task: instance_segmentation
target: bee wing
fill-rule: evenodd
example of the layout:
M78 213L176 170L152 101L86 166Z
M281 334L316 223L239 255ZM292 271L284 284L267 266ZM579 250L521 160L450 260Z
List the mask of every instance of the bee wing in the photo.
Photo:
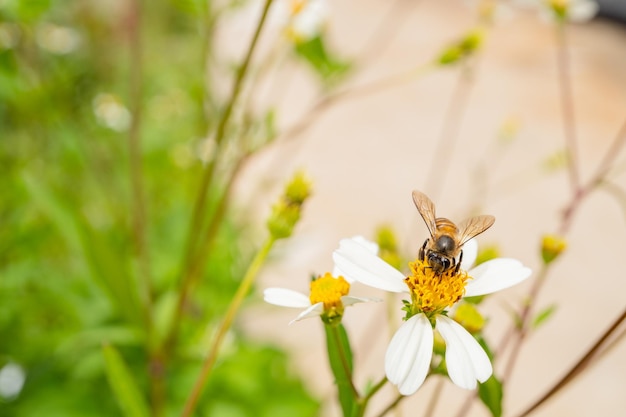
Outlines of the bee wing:
M413 200L416 207L423 219L430 233L431 237L435 234L436 230L435 213L435 207L432 201L423 193L419 191L415 190L412 193Z
M464 220L459 226L459 245L462 246L466 242L472 238L480 234L486 230L493 225L495 221L495 217L490 215L480 215Z

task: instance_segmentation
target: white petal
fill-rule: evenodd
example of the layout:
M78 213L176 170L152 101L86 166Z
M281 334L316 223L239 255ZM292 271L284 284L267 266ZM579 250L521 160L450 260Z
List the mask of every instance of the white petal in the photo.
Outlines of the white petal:
M401 326L394 335L387 349L385 357L385 370L388 380L398 386L399 392L403 395L410 395L417 391L424 381L429 372L433 349L434 337L431 324L423 313L412 317Z
M311 305L309 297L299 292L283 288L268 288L264 290L264 300L269 303L272 304L286 307L301 308L309 307Z
M310 306L301 313L293 320L288 324L293 324L294 322L302 320L307 318L320 316L323 312L323 304L324 303L320 302Z
M333 253L333 257L336 267L345 273L350 278L372 287L392 292L408 292L408 288L404 281L404 275L360 244L349 239L345 239L340 242L340 248Z
M589 20L593 18L597 13L599 9L598 5L595 1L585 0L578 1L572 1L569 6L568 11L568 19L574 22L584 22Z
M364 238L363 236L357 235L349 239L352 241L362 245L372 253L376 255L379 249L378 244L375 243ZM341 270L335 265L332 274L335 277L342 276L350 283L354 282L354 280Z
M446 351L445 358L449 376L452 381L459 387L467 389L475 389L477 380L484 383L491 375L493 371L489 358L481 346L467 330L453 320L445 316L438 316L436 327L446 343Z
M463 246L463 259L460 268L467 271L471 266L475 263L478 251L478 244L474 238L466 242Z
M350 306L354 304L368 302L379 302L383 300L376 298L357 297L351 296L342 296L341 299L344 306Z
M480 265L467 272L473 279L469 280L466 286L465 296L475 296L488 294L499 291L517 284L529 277L532 271L517 260L509 258L495 258Z

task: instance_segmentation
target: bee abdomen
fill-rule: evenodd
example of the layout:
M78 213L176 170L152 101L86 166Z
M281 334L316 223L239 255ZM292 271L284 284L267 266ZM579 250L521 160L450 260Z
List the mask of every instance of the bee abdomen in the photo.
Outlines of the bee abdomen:
M436 218L435 223L437 230L449 235L455 236L458 232L458 228L456 226L453 222L446 218Z

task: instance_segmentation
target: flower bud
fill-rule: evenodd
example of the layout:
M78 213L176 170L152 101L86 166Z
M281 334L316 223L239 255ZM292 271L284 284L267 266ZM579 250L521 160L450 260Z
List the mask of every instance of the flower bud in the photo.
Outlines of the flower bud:
M460 324L469 332L473 334L477 333L481 331L485 324L485 319L480 313L477 309L475 305L470 303L460 303L454 313L453 319Z
M454 64L461 60L469 57L480 48L483 38L483 32L479 29L474 29L459 40L445 49L437 59L437 62L441 65L449 65Z
M302 172L298 172L287 185L283 194L277 203L272 207L272 212L267 222L267 226L271 235L275 239L280 239L289 237L300 218L302 205L309 196L311 191L311 185Z
M543 261L547 265L553 261L566 249L567 245L565 239L555 235L545 235L542 240L541 252Z
M311 183L308 179L303 172L297 172L294 176L290 183L287 184L285 191L284 198L289 204L302 205L306 199L310 196L311 190Z
M398 251L397 240L394 231L388 226L382 226L377 231L376 241L379 248L379 257L397 269L401 269L402 265L402 259Z

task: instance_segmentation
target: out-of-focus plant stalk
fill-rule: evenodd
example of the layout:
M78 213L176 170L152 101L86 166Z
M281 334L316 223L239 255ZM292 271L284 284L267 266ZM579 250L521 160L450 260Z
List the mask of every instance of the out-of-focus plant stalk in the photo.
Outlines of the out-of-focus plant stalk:
M295 226L299 221L303 204L310 195L311 185L303 173L297 173L286 186L283 194L273 208L267 222L269 236L250 264L231 301L209 349L208 354L204 361L199 375L185 404L181 417L189 417L195 409L203 389L211 373L214 364L218 356L220 347L238 312L244 299L251 287L270 251L276 241L291 236Z
M314 121L335 104L343 100L351 98L360 97L382 91L397 86L401 85L409 81L417 79L437 67L429 63L428 64L406 71L397 74L393 74L379 79L343 90L333 92L321 98L306 111L305 115L292 125L283 131L280 136L286 139L294 139L312 125Z
M626 321L626 309L620 315L604 333L600 336L596 342L578 362L556 383L548 390L539 399L517 416L518 417L524 417L530 414L548 399L567 385L586 368L605 345L610 337L619 327L622 323Z
M580 181L577 138L576 133L574 102L570 77L570 67L569 54L567 40L567 25L565 21L559 21L555 26L557 42L556 52L557 52L558 77L559 81L564 133L568 161L567 164L571 189L574 194L579 191Z
M562 216L558 233L563 236L569 232L574 214L584 199L600 184L612 165L617 155L626 142L626 121L624 121L615 139L596 169L595 173L585 185L578 185ZM511 354L506 365L502 380L503 384L510 376L522 344L529 329L529 323L531 319L531 311L549 270L550 263L545 263L531 289L526 303L521 311L519 326L516 330L506 333L510 335L517 330L517 337L514 342ZM588 357L600 347L595 345L583 357L584 363L575 365L566 376L571 378L575 369L588 365ZM561 388L556 386L544 395L540 401L544 402ZM618 326L614 325L601 337L599 342L604 342ZM502 342L498 352L502 351L509 338L507 337ZM618 324L624 321L622 317ZM559 383L570 382L566 380ZM577 375L581 370L576 370ZM532 407L537 408L538 404Z
M597 167L594 174L586 184L579 186L564 210L558 229L558 234L563 237L567 234L571 226L574 215L585 197L601 184L613 165L615 159L621 150L626 144L626 118L625 118L615 138ZM509 345L513 341L512 352L509 356L503 375L502 383L509 379L528 329L528 323L531 318L531 311L545 281L550 267L550 263L544 263L530 290L526 301L519 315L519 322L513 324L504 334L495 352L495 356L499 357ZM476 397L476 393L472 393L459 410L456 417L463 417L469 412L472 399ZM547 393L538 401L544 402L560 389L560 388ZM617 330L616 328L610 327L609 332ZM536 408L539 404L532 407Z
M459 133L463 117L468 107L471 88L474 85L471 64L464 64L459 73L457 82L454 89L444 116L440 134L436 144L434 155L431 161L424 188L433 199L436 199L443 186L450 165L451 159L448 155L455 147Z
M214 364L216 360L222 343L244 299L267 257L276 239L270 236L254 258L230 303L224 318L219 327L211 345L207 356L205 359L200 373L185 404L181 417L190 417L194 411L203 389L209 377Z
M162 416L165 397L164 375L160 355L153 345L152 300L152 291L149 250L148 250L146 225L147 213L143 177L143 166L141 152L141 127L143 107L142 99L143 91L143 64L142 21L143 7L142 0L134 0L129 4L128 19L128 29L130 64L129 81L129 105L132 117L128 135L129 166L132 197L132 215L133 237L138 265L137 271L138 283L147 335L146 340L146 349L148 353L148 371L150 375L150 412L152 417L158 417Z
M389 412L395 409L396 409L397 405L405 398L407 398L407 397L400 394L386 407L379 413L375 416L379 417L383 417L386 416Z
M249 65L256 47L270 7L274 0L266 0L254 34L242 63L237 72L231 93L224 109L218 122L215 134L213 138L216 147L215 156L220 155L220 149L225 139L228 124L234 107L239 97L244 80L248 72ZM217 157L213 157L205 166L202 173L200 184L194 206L188 234L187 251L187 261L183 271L188 271L191 260L194 256L197 242L196 238L200 235L196 232L202 229L208 193L215 171L217 164Z
M251 154L246 154L238 160L230 175L228 180L217 204L214 212L206 231L201 238L199 244L198 255L194 257L189 269L185 286L181 290L181 294L178 298L172 321L172 328L169 333L169 337L165 342L165 350L167 351L172 348L179 328L183 310L190 290L193 285L203 273L208 261L211 252L212 246L216 239L219 227L225 216L229 206L232 188L245 162Z
M141 29L142 9L141 0L134 0L131 4L129 12L128 25L130 65L129 84L130 92L129 96L130 108L132 116L128 137L128 146L130 165L130 178L133 203L132 210L133 237L139 266L139 284L147 323L150 323L151 305L151 287L149 254L146 239L146 209L143 179L143 170L141 154L141 127L142 111L143 69Z
M203 170L189 226L185 250L185 258L183 263L178 304L184 303L187 294L192 281L192 272L195 258L200 255L198 239L203 235L204 219L209 188L212 182L217 164L217 155L221 154L220 149L225 138L228 124L235 104L240 94L244 79L248 72L249 65L256 47L270 7L274 0L266 0L254 34L242 63L238 70L230 96L219 120L213 140L216 146L215 157L208 161ZM171 334L179 327L175 325L166 338L166 342L177 336Z

